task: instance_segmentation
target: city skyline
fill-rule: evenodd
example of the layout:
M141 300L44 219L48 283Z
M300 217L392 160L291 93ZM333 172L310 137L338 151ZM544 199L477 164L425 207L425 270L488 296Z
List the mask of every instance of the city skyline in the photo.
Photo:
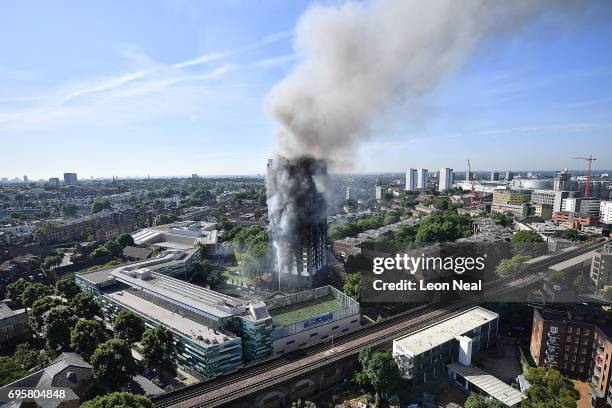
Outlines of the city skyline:
M73 5L74 14L67 16L49 6L32 7L26 2L3 5L0 43L6 51L0 68L0 137L3 147L2 177L50 178L74 170L84 177L153 177L197 174L208 175L263 175L266 161L275 152L275 122L263 112L263 103L271 87L287 75L301 58L293 46L295 25L310 3L305 1L251 6L243 4L141 3L96 8ZM604 51L612 35L608 8L591 1L582 16L572 21L546 12L524 30L509 38L492 38L476 50L472 58L432 91L418 99L397 107L373 125L374 136L359 147L355 160L339 173L403 172L406 167L463 169L469 157L475 169L529 169L532 163L551 170L578 167L572 157L595 154L594 171L612 168L612 152L607 148L612 130L612 100L609 96L612 56ZM112 27L103 21L115 21Z

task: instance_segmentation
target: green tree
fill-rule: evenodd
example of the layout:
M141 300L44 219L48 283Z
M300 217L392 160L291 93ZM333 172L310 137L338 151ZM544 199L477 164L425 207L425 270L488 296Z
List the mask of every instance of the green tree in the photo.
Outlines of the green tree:
M21 295L21 303L27 308L31 307L34 302L38 299L48 294L48 287L40 283L34 283L25 287Z
M123 247L115 241L111 240L105 243L102 248L106 249L109 253L116 257L122 254Z
M130 344L136 342L140 341L145 330L144 320L132 312L128 311L121 311L116 315L113 325L113 329L115 333L115 337L122 339Z
M386 394L392 392L399 384L401 380L401 374L397 365L389 352L385 352L377 351L372 354L364 368L364 372L369 382L376 392L376 406L380 405L381 394L385 393Z
M102 246L103 247L98 248L91 252L90 257L90 259L95 260L95 259L113 255L111 253L106 247Z
M79 319L70 332L70 345L72 349L78 353L85 359L89 361L97 346L106 340L106 336L103 325L99 321L91 320Z
M69 204L62 204L61 209L63 217L68 218L72 218L76 216L78 209L79 208L75 205Z
M55 289L56 294L68 300L73 299L77 294L82 293L78 285L77 285L73 276L68 276L60 279L56 282Z
M29 370L33 368L41 366L44 363L45 359L44 353L39 350L33 348L27 343L22 343L17 345L13 354L13 357L15 361L22 369Z
M117 237L116 241L123 249L127 246L133 246L136 244L135 243L131 235L126 233L122 233Z
M172 214L159 214L155 219L155 225L162 225L169 224L175 222L177 218L176 215Z
M6 286L6 297L10 299L12 304L17 307L22 306L21 300L21 296L23 292L27 287L31 285L31 283L22 278L21 278L16 281L11 283Z
M546 253L547 246L544 242L543 238L536 232L529 230L520 230L513 235L512 240L512 250L515 255L519 255L538 256Z
M498 400L494 399L486 398L483 396L472 392L469 396L464 404L464 408L505 408L506 406Z
M91 214L95 214L100 212L106 209L111 209L112 207L110 200L106 198L96 198L93 202L91 208Z
M58 306L63 304L61 300L56 298L52 298L48 296L44 296L44 297L37 299L32 305L28 313L29 324L34 332L38 333L42 333L44 329L45 320L44 319L45 313L52 309L53 307Z
M64 351L69 349L70 341L70 331L76 320L75 313L70 307L61 305L51 308L44 316L44 326L43 330L46 340L48 349L55 351Z
M521 407L526 408L575 408L579 395L571 381L563 377L558 370L540 367L536 368L530 368L524 376L531 385L526 391L527 399L522 402Z
M520 271L522 264L531 258L525 255L516 255L509 259L502 259L499 263L496 268L496 272L499 277L505 278L509 276Z
M93 319L95 316L100 315L100 307L93 296L89 294L84 292L80 292L71 300L70 305L77 315L79 317L87 319Z
M153 408L154 406L152 402L147 398L143 396L126 392L112 392L114 393L107 394L103 396L99 396L91 400L84 402L81 406L81 408Z
M20 378L27 376L30 372L20 367L13 357L0 356L0 386L3 386L12 382Z
M165 371L175 373L173 337L172 333L162 325L146 330L142 337L141 341L143 361L145 366L159 373Z
M343 293L348 296L358 301L360 299L361 291L361 277L360 273L352 273L348 275L343 287Z
M550 270L548 273L548 278L550 283L554 285L566 285L568 282L568 275L566 271L561 270L557 271L558 270Z
M386 212L383 222L384 225L388 225L393 224L399 222L400 218L398 212L394 210L393 210Z
M136 364L132 356L130 344L120 339L115 338L107 341L99 345L91 356L91 362L94 378L98 381L112 389L117 389L127 384L136 371Z

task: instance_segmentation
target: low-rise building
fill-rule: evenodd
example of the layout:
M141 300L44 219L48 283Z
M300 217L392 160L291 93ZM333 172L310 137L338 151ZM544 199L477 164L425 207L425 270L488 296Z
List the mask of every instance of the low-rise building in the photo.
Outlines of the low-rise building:
M598 290L603 288L608 285L612 285L612 241L606 243L600 251L596 251L592 259L590 274L592 280Z
M65 392L64 397L42 398L37 398L29 400L14 400L2 406L9 408L18 408L22 407L43 408L79 408L81 399L86 397L94 383L91 365L84 360L79 354L65 352L55 359L51 365L4 386L0 390L6 392L11 389L23 389L27 388L38 389L45 389L54 388Z
M20 309L12 310L6 303L2 302L0 304L0 345L26 338L30 331L30 327L28 323L28 316L25 309Z
M427 383L437 377L447 373L447 365L458 362L465 366L471 366L472 355L486 349L496 341L499 315L481 307L474 307L422 329L393 341L393 355L404 377L411 380L416 385Z

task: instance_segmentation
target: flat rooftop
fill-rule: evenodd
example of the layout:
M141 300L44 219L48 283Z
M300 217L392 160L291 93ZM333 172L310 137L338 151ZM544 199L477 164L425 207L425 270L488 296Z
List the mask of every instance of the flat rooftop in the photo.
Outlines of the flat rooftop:
M286 306L273 309L268 311L277 326L283 326L309 319L334 312L343 308L343 305L332 295L327 295L322 297Z
M119 267L111 272L112 276L119 281L135 289L140 289L166 299L185 306L197 312L201 312L208 317L216 319L223 319L244 312L245 308L245 303L235 298L173 278L158 273L152 272L150 278L146 279L131 276L125 273Z
M104 295L107 297L146 317L161 323L170 329L184 336L189 338L203 347L208 347L235 339L236 337L213 329L195 321L182 316L167 309L146 300L128 291L118 291Z
M513 388L494 376L475 366L467 366L457 363L454 363L447 365L448 369L456 372L465 378L468 382L473 384L485 392L492 397L498 400L504 404L511 407L518 404L527 397L518 390Z
M142 268L146 267L154 270L159 267L167 267L182 262L196 250L192 248L191 249L185 250L170 249L167 251L162 252L148 259L130 262L120 265L89 272L77 272L78 275L95 284L101 283L113 279L112 272L126 267L133 268Z
M394 340L394 348L397 345L412 356L416 356L447 342L476 328L482 325L498 318L498 314L481 307L475 307L464 312L433 324L416 332Z

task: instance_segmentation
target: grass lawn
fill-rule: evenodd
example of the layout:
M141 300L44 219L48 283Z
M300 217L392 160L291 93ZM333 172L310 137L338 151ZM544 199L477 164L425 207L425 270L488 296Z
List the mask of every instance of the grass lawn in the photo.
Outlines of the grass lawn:
M314 317L331 313L342 308L341 303L336 300L333 296L324 296L310 301L275 309L269 311L274 323L279 326L282 326L309 319Z

